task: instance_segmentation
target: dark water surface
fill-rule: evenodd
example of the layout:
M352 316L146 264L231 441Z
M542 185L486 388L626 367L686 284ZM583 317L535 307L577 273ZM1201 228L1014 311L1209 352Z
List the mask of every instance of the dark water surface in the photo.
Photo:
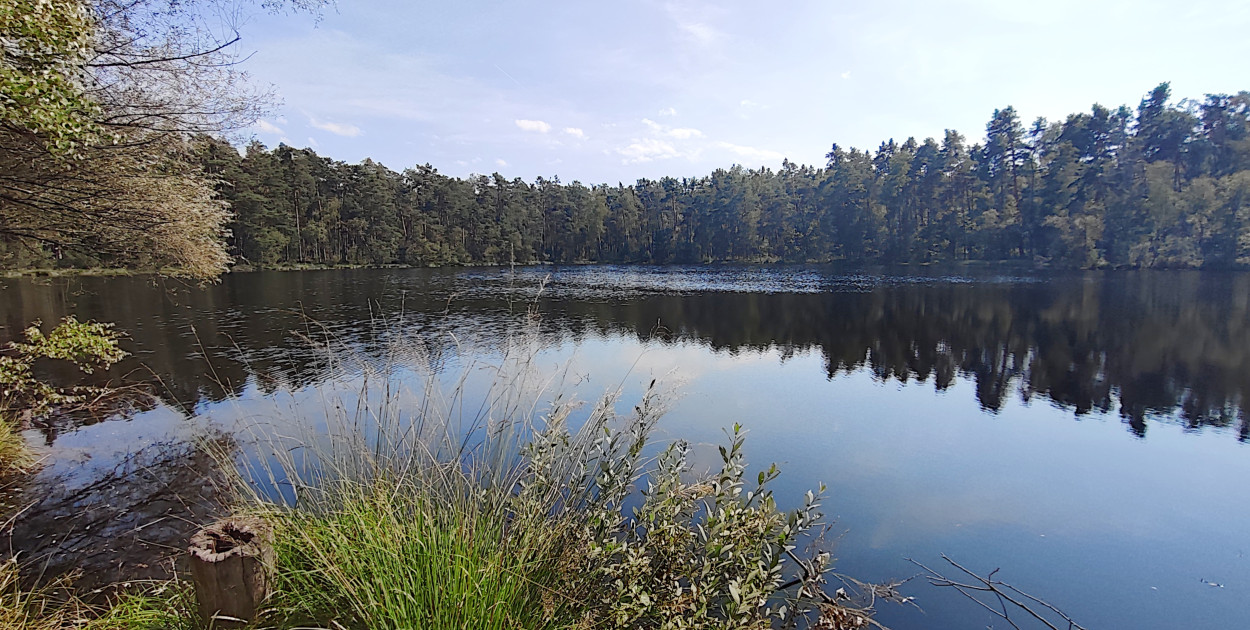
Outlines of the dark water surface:
M837 518L839 571L869 581L916 574L908 556L937 568L942 553L1054 602L1090 628L1244 628L1250 623L1250 274L1131 272L1047 274L970 269L845 272L825 267L735 267L719 266L327 271L235 274L205 289L144 278L0 279L0 339L13 338L30 320L54 321L67 314L116 323L133 357L106 376L154 382L161 402L91 423L60 421L30 429L26 436L44 447L48 465L8 502L26 510L11 532L11 547L57 571L79 566L96 582L161 574L161 557L213 509L210 465L188 444L210 418L221 440L248 418L315 400L334 371L303 337L333 337L370 355L397 333L430 339L433 364L450 371L519 326L522 314L534 303L543 315L542 362L566 367L581 398L622 384L626 401L654 376L682 383L681 396L661 424L664 437L716 444L736 421L748 427L747 457L756 466L776 461L784 471L775 491L794 500L821 481L829 486L826 512ZM985 628L996 620L955 594L914 581L903 588L924 610L885 605L879 620L894 629Z

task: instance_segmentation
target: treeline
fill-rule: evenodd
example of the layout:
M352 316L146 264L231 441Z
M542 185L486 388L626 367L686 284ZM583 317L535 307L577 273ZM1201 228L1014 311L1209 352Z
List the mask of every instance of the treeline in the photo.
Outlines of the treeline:
M883 263L1015 259L1079 267L1231 267L1250 261L1250 91L1172 104L1167 83L1155 88L1136 109L1095 107L1056 123L1039 119L1026 127L1012 107L993 112L985 143L968 145L963 135L949 130L942 139L887 141L871 152L833 145L824 168L785 162L779 170L735 167L698 178L642 179L631 185L585 185L540 177L531 183L494 174L462 179L443 175L427 164L398 173L370 160L350 165L283 145L271 150L253 142L242 156L227 142L203 138L198 154L234 212L231 251L240 261L261 266L284 264L441 264L563 262L859 261Z

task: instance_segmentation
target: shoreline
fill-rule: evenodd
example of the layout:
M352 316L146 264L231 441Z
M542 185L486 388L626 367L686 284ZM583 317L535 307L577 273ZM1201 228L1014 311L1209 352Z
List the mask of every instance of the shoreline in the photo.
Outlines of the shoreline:
M1124 267L1104 266L1088 268L1055 265L1047 261L1030 261L1015 259L999 260L977 260L881 263L840 260L791 262L776 260L736 260L661 263L590 261L557 262L537 261L515 264L483 262L464 263L422 264L389 263L383 264L331 264L299 263L272 265L239 264L229 268L223 274L266 272L386 269L502 268L511 267L562 267L617 266L673 267L746 265L751 266L802 266L843 265L866 268L922 268L961 267L989 269L1086 272L1091 271L1188 271L1227 272L1250 271L1250 265L1239 265L1220 267ZM0 270L0 279L80 277L126 277L153 276L176 277L177 273L172 269L91 267L87 268L33 268Z

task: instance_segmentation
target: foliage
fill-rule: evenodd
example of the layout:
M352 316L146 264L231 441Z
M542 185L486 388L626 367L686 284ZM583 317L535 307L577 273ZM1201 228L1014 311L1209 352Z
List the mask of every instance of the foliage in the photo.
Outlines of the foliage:
M595 588L596 627L684 629L705 628L768 628L788 620L787 614L812 608L821 600L779 596L783 582L783 559L821 518L817 495L809 492L804 506L789 513L780 511L765 484L779 474L775 466L759 473L756 489L746 490L743 478L746 468L742 451L744 435L740 426L734 425L729 447L720 449L724 465L714 479L685 482L687 445L675 442L660 457L649 478L642 505L623 529L592 541L588 557L606 584ZM829 556L821 553L821 575Z
M0 34L4 41L0 78L0 264L8 266L42 264L141 266L207 281L224 271L229 259L223 246L228 211L213 197L212 182L188 156L185 141L191 133L232 134L252 123L270 102L269 94L252 86L241 69L231 17L237 8L218 0L15 0L0 7ZM322 0L291 0L260 3L271 9L319 10Z
M20 254L34 247L54 264L67 255L76 256L71 260L81 266L137 266L200 279L212 278L224 270L229 259L222 245L229 215L198 166L187 161L177 138L164 143L148 142L142 146L93 146L83 150L84 159L68 162L47 154L38 144L9 145L9 151L0 151L0 167L24 184L11 186L0 204L0 259L7 256L29 264L39 264L39 258Z
M833 146L823 167L783 163L780 169L731 167L698 178L641 179L631 185L593 185L542 178L529 182L496 174L462 179L441 175L430 164L395 172L371 161L350 165L282 144L271 150L254 142L243 157L225 141L200 139L199 156L205 170L221 180L219 191L235 213L230 251L252 265L313 264L499 264L539 262L695 263L717 261L849 261L882 263L1012 259L1074 267L1226 267L1250 261L1244 173L1250 170L1250 91L1172 104L1167 83L1145 97L1137 110L1097 106L1055 122L1039 119L1025 126L1011 106L993 112L984 143L971 143L952 130L941 139L887 141L873 151Z
M97 390L82 387L69 389L56 388L35 378L32 367L38 359L66 360L88 375L98 368L106 368L125 357L127 353L120 349L117 335L110 324L78 321L70 315L49 333L45 334L40 330L38 322L25 329L25 342L11 341L5 354L0 356L0 420L11 420L16 413L27 412L36 415L45 413L54 406L81 401L84 395Z
M446 393L432 373L416 378L405 370L360 366L360 390L350 394L353 405L336 396L327 406L329 417L312 432L280 420L273 431L258 432L235 482L242 498L236 509L264 516L275 525L278 585L263 625L278 627L413 628L760 628L821 607L856 611L862 620L871 614L817 595L829 556L823 554L800 570L792 560L797 542L821 519L815 494L798 511L781 512L764 485L778 474L774 467L759 475L757 488L746 489L742 429L735 426L720 473L707 479L692 478L685 461L686 445L674 445L651 467L644 456L651 430L663 409L654 381L627 419L616 416L617 395L609 392L573 427L579 405L547 389L550 378L533 375L533 356L512 348L498 364L467 366L465 375L488 370L495 375L482 401L465 404L463 378ZM649 478L641 506L628 511L637 481ZM549 400L541 419L531 414Z
M0 35L4 41L0 66L0 121L6 127L42 136L48 149L58 155L72 155L91 140L98 128L95 122L99 107L85 92L86 76L85 67L92 51L93 20L88 5L78 0L9 0L0 7Z

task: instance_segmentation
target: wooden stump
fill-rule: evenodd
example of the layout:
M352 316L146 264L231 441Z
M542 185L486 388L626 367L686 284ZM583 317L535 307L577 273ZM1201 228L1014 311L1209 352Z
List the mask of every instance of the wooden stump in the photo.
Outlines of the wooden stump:
M253 518L230 518L218 522L197 532L190 540L191 572L201 615L208 626L214 628L239 628L253 620L270 591L274 558L272 531L262 520Z

